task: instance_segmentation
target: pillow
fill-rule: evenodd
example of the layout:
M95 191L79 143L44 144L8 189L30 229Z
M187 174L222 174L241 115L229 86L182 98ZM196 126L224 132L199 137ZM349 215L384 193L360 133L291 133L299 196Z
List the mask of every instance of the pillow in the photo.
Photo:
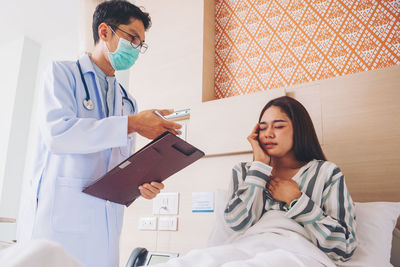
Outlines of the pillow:
M357 226L356 233L358 241L358 246L351 260L343 263L337 266L343 267L368 266L378 266L382 267L387 266L392 266L390 263L390 257L393 233L397 220L400 214L400 203L394 202L369 202L365 203L355 203L356 211L356 218Z
M359 203L355 203L357 228L356 233L358 241L358 246L354 254L351 259L338 265L341 267L356 267L380 266L378 267L392 266L390 263L390 257L393 232L397 219L400 215L400 202L373 202ZM208 242L208 246L215 246L224 244L226 240L236 234L234 231L227 227L224 221L224 212L225 206L228 200L228 192L225 190L218 190L216 194L216 222L213 230L210 235Z
M223 245L225 242L227 240L237 233L234 231L225 224L224 217L224 213L225 207L228 202L228 192L225 190L217 190L215 202L216 204L215 210L216 220L214 227L209 237L208 242L208 247Z

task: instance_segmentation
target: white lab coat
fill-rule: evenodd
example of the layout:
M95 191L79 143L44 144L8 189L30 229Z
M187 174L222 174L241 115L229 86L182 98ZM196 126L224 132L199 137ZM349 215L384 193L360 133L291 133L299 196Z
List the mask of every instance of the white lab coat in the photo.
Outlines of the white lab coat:
M114 116L106 117L105 106L100 91L100 85L90 58L86 55L79 59L91 98L95 106L94 110L88 111L82 104L86 95L76 62L54 62L44 75L43 85L39 93L36 120L38 126L34 128L33 161L27 172L27 181L21 203L20 215L18 219L18 241L33 239L48 239L59 243L74 257L86 267L118 267L119 241L122 224L124 208L122 205L106 201L80 192L87 186L132 154L134 135L127 135L127 115L132 114L132 108L125 100L122 106L123 93L118 83L116 83ZM135 107L133 112L137 112L136 103L132 98Z

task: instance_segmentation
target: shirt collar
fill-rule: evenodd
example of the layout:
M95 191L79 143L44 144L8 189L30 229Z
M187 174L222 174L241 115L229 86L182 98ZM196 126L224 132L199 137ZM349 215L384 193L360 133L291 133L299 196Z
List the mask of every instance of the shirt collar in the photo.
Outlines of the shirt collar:
M84 54L79 60L80 66L81 64L82 73L84 74L90 72L92 72L94 74L96 73L94 67L90 58L88 54Z
M97 75L101 80L106 80L106 74L91 60L92 64Z

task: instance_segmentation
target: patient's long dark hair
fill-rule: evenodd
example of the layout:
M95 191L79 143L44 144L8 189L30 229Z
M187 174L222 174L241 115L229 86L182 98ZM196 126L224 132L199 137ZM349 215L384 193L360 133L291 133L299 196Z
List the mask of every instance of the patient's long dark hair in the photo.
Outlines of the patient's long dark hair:
M293 145L292 149L294 153L296 160L300 162L308 162L314 159L321 160L326 160L326 158L319 143L312 121L307 111L301 103L291 97L283 96L269 101L262 110L259 117L259 123L265 111L272 106L278 106L291 119L293 127Z

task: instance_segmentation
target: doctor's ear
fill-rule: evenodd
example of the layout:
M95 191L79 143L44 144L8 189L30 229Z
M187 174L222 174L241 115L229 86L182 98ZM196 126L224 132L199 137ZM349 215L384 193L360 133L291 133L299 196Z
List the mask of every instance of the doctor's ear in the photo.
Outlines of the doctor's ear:
M107 24L103 22L103 23L100 24L98 28L98 32L99 38L103 41L107 42L112 39L111 38L113 34L110 28Z

